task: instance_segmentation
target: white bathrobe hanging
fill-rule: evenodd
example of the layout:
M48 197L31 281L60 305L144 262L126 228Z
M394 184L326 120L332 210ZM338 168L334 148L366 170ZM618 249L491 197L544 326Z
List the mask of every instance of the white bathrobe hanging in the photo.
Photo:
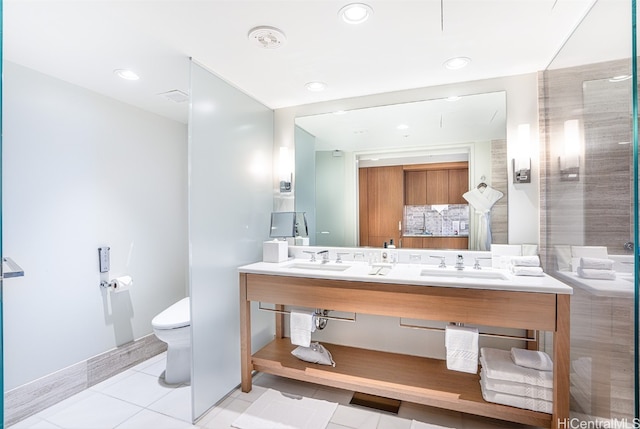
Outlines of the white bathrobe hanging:
M476 236L474 248L478 250L490 250L491 243L490 216L491 209L495 203L503 197L503 193L486 185L486 188L482 189L475 188L462 195L475 210L478 216L478 230Z

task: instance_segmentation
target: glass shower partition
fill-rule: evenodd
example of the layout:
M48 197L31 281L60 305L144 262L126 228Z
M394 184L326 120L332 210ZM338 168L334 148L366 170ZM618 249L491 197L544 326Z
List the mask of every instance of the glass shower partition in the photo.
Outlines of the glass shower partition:
M632 23L636 2L597 0L540 77L541 173L541 251L547 272L572 286L574 291L571 301L571 417L594 427L626 427L611 425L630 424L638 417L637 352L638 249L637 130L637 79L635 55L632 50L636 35ZM612 260L613 268L592 273L579 269L586 257Z

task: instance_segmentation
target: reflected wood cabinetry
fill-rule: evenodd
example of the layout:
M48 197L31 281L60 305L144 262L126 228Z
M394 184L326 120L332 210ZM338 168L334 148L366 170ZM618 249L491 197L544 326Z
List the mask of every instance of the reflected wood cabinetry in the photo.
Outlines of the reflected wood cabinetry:
M467 204L467 202L462 196L468 189L468 162L452 162L446 163L411 165L404 165L405 205L426 205L449 204Z
M359 168L358 172L359 176L359 245L364 246L381 247L392 238L398 244L401 240L404 205L467 204L462 196L468 189L468 162L451 162L446 163ZM402 247L421 248L468 249L468 237L407 237L402 240Z
M372 167L359 169L359 186L360 246L382 247L384 242L393 239L397 243L401 236L401 225L403 217L404 195L404 178L402 166L389 166L385 167Z
M402 237L402 248L418 248L441 249L468 249L468 237L458 236L454 236L450 237Z

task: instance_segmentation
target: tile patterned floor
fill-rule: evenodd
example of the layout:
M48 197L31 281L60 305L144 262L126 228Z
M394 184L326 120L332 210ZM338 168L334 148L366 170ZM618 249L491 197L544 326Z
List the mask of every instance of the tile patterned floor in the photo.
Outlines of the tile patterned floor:
M404 402L397 415L349 405L352 392L282 378L266 374L258 374L254 379L254 389L249 393L242 393L238 388L194 425L190 421L190 385L170 386L163 383L163 375L166 355L161 354L12 426L6 429L179 429L189 428L210 429L228 429L236 418L241 414L268 388L303 396L335 402L339 405L326 429L409 429L412 419L428 423L459 429L489 429L493 428L532 429L532 427L488 419Z

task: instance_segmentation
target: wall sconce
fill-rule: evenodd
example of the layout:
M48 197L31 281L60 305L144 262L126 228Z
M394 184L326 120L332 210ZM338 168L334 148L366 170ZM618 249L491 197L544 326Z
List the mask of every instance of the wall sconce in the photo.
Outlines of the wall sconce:
M564 126L564 154L558 157L559 163L561 181L579 181L580 149L580 134L579 121L575 119L565 121Z
M280 193L287 193L292 191L292 175L291 160L289 154L289 148L284 146L280 148L279 171L279 177Z
M520 124L518 127L518 156L512 159L513 179L513 183L531 183L531 168L530 145L530 128L529 124Z

